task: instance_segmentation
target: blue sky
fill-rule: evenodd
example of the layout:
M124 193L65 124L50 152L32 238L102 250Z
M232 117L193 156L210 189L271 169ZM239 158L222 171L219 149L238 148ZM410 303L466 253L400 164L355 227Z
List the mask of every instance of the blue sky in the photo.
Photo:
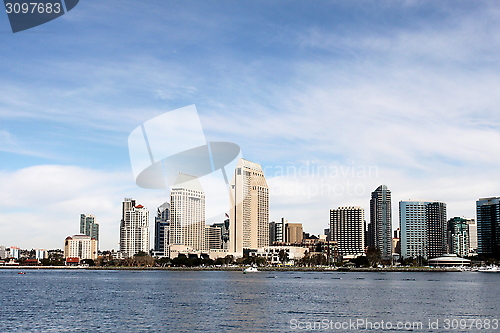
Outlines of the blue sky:
M6 15L0 15L0 37L3 44L0 61L0 244L28 248L62 248L64 237L78 232L79 213L94 214L101 226L101 249L117 248L121 200L132 196L152 211L167 198L167 192L141 189L134 184L126 140L132 130L154 116L195 103L208 140L238 143L245 158L263 164L271 190L271 218L304 223L305 230L317 234L328 226L329 209L348 204L368 208L370 192L383 183L393 191L393 226L398 224L397 202L408 198L446 201L449 215L474 217L476 198L500 195L498 171L500 164L500 93L500 34L500 5L486 1L181 1L84 0L65 16L38 27L12 34ZM328 175L313 170L329 170Z

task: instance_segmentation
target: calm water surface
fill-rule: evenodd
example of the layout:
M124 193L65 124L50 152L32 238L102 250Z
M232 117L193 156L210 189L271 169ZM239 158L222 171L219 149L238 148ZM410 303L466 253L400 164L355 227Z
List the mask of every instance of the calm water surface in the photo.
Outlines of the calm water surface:
M354 331L399 332L403 331L432 332L500 331L500 322L497 327L494 320L500 320L500 274L492 274L465 272L457 273L393 273L285 272L262 272L244 275L240 272L139 271L27 270L25 275L19 275L17 270L0 270L1 294L0 332L237 332L345 332ZM490 329L484 329L485 319L490 321ZM397 323L406 324L407 328L396 328ZM447 320L456 327L446 329ZM435 324L429 329L429 320ZM387 327L389 322L393 325L392 330ZM418 323L410 328L409 323Z

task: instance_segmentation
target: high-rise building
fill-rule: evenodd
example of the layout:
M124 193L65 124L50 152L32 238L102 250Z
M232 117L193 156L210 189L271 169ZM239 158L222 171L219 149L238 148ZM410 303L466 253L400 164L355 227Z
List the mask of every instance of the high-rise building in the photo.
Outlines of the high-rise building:
M97 259L97 241L96 239L86 235L75 235L66 237L65 241L64 250L64 258L78 258L81 260L90 259L94 260Z
M360 207L338 207L340 208L330 210L330 240L338 243L338 253L343 256L359 256L364 254L365 234L365 230L364 209Z
M155 225L154 248L154 255L160 257L164 256L169 257L169 253L168 249L169 241L170 219L170 202L166 202L157 208L157 214L155 218Z
M279 222L273 221L269 223L269 233L270 237L269 242L271 246L274 243L281 243L285 242L285 226L287 222L283 217L282 217L280 221Z
M469 256L469 225L466 219L459 217L453 217L448 222L448 226L447 230L448 234L448 245L449 253L454 254L460 257Z
M256 249L269 245L269 199L268 186L262 169L259 164L243 159L239 159L231 184L231 200L232 202L230 212L230 244L229 251L238 255L242 255L244 249Z
M286 223L285 228L285 242L290 244L301 243L303 238L303 228L302 223Z
M489 198L481 198L476 202L477 226L477 236L478 246L477 250L478 254L495 258L500 258L500 197L491 197Z
M469 228L469 254L472 255L477 255L478 242L477 229L477 225L476 220L471 218L466 218Z
M136 200L126 197L122 204L122 217L120 227L120 250L125 257L131 257L140 252L149 253L149 241L150 237L149 230L149 211L142 205L136 205Z
M211 225L213 226L207 225L205 225L205 249L208 250L212 250L217 249L215 250L223 249L222 234L222 228L219 226Z
M170 224L170 245L182 245L187 246L196 251L202 250L206 250L205 233L205 195L199 181L196 177L180 173L176 180L174 185L171 190L171 200L170 205L171 209Z
M225 219L223 223L215 223L211 226L220 228L221 238L221 249L227 250L228 248L229 234L229 225L230 221L229 219Z
M324 235L326 236L326 240L329 241L330 241L330 229L328 228L326 229L324 229Z
M392 221L391 198L391 192L386 185L380 185L376 190L371 193L370 208L370 222L368 236L369 241L367 246L376 248L380 250L381 256L384 259L390 259L392 255Z
M441 256L447 253L446 216L446 204L441 202L433 201L411 200L409 201L400 201L399 206L400 211L401 249L401 256L404 258L415 258L419 257L426 258L432 258Z
M96 239L98 243L99 239L99 224L95 223L95 216L91 215L81 214L80 219L80 232L82 235L86 235Z

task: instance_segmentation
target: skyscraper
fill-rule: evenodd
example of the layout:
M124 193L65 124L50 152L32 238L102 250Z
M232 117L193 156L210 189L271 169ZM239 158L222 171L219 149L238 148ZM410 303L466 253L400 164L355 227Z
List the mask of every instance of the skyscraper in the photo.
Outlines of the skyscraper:
M120 251L127 257L131 257L140 252L149 253L149 212L143 205L136 205L135 199L125 198L122 204L122 217L120 227Z
M412 200L410 201L400 201L399 206L400 210L401 248L401 256L404 258L418 258L416 257L431 258L438 257L448 252L447 251L446 222L446 204L441 202L433 201Z
M449 252L456 255L460 257L469 256L469 227L468 220L458 217L453 217L448 222L448 244Z
M184 245L189 247L196 251L201 250L206 250L205 233L205 195L197 178L196 177L180 173L176 180L174 185L171 190L171 201L170 205L171 209L170 224L170 245Z
M229 251L241 256L244 249L255 249L269 245L269 199L268 186L262 169L259 164L243 159L239 159L231 184L231 198L232 202L230 212L230 246Z
M157 214L155 218L155 223L154 254L157 256L164 256L169 257L168 248L169 241L170 217L170 202L166 202L157 208Z
M368 245L376 248L380 250L381 256L384 259L390 259L392 255L392 222L391 199L391 192L386 185L380 185L376 190L371 193L370 208L370 217L369 240Z
M500 258L500 197L492 197L488 198L481 198L476 202L477 226L478 254L490 257Z
M341 256L351 256L355 257L364 254L365 232L364 209L360 207L340 207L337 209L330 209L330 240L338 242L338 251Z
M99 241L99 224L95 223L95 217L92 215L81 214L80 219L80 232L82 235L86 235Z

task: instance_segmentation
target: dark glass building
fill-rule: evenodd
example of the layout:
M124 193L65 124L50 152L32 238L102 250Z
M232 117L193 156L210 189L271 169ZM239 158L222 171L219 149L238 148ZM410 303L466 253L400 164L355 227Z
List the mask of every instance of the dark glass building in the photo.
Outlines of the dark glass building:
M170 203L166 202L158 207L157 214L155 218L155 227L154 250L154 255L159 256L169 256L168 245L169 232L170 222Z
M499 259L500 257L500 197L493 197L489 198L481 198L476 202L477 224L478 250L477 249L478 254Z
M386 185L380 185L376 190L371 193L370 208L370 223L368 227L368 239L367 246L372 247L379 249L383 259L390 259L392 255L392 222L391 199L391 192Z

